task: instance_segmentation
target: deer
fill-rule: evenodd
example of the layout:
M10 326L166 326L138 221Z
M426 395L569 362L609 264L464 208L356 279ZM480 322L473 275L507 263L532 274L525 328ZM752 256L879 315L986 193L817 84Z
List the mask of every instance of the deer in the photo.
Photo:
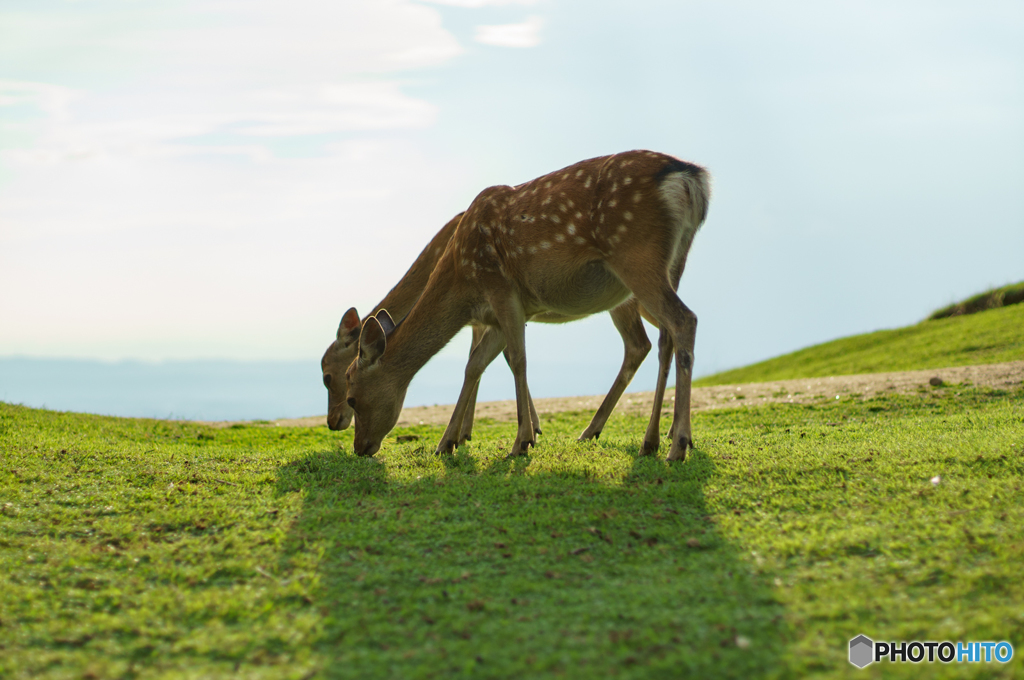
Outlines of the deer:
M452 451L470 400L471 388L496 355L505 351L515 380L518 427L510 455L524 454L537 443L526 374L525 322L549 314L577 318L612 309L633 298L655 319L659 328L659 390L665 386L671 358L675 358L676 386L668 461L683 460L693 445L690 415L690 398L697 318L676 293L693 240L708 215L711 176L703 167L654 151L632 151L586 160L519 185L489 187L478 194L460 220L417 301L399 324L383 312L364 321L359 336L356 358L347 369L348 403L355 413L354 450L359 455L372 456L397 422L411 377L467 323L486 327L471 353L462 390L437 452ZM658 422L662 403L656 398L642 451L656 451L660 444Z
M330 430L347 430L353 418L353 411L348 402L348 384L345 372L357 355L359 335L364 321L353 306L343 314L335 337L322 357L321 364L323 382L328 392L328 406L327 423ZM622 364L613 384L589 425L579 436L579 441L598 438L609 416L637 370L652 348L640 316L646 312L632 299L610 311L611 318L623 341L624 355ZM460 213L445 224L422 251L402 278L365 319L382 314L404 317L421 294L432 272L452 237L464 213ZM466 411L460 426L457 445L471 440L478 383L468 387ZM573 319L556 314L547 314L535 320L550 323L563 323ZM473 334L471 348L476 346L486 328L480 325L472 325ZM534 404L530 398L531 419L536 425L536 434L542 434Z

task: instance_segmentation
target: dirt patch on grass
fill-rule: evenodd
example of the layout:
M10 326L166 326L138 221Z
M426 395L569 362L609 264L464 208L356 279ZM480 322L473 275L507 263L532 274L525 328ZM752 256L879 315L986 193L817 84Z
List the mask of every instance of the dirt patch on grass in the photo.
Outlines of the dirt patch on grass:
M692 393L692 411L760 405L768 403L812 403L829 399L855 397L865 399L882 393L908 393L953 387L963 384L998 389L1012 389L1024 384L1024 360L1006 363L899 372L811 378L695 388ZM534 401L540 414L574 411L596 411L604 395L577 397L543 398ZM404 426L419 424L447 425L454 405L440 405L404 408L397 425ZM516 421L516 405L514 399L477 403L476 418L490 418L500 421ZM653 405L653 392L625 393L616 408L617 413L648 415ZM278 420L273 423L280 426L309 426L326 425L326 416ZM673 395L671 390L664 401L665 413L671 412Z

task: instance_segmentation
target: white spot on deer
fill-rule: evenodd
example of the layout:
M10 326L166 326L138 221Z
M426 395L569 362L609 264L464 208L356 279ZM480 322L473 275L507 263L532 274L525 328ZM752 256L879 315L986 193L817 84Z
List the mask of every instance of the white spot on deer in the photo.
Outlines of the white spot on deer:
M550 249L552 244L550 242L546 241L542 241L541 243L540 241L540 247L543 249Z
M561 243L565 241L565 237L563 234L559 233L554 236L556 241Z
M470 263L469 262L466 258L462 258L461 261L461 265L466 266Z
M599 222L602 224L604 224L605 220L605 215L606 214L602 213L599 218Z
M608 203L609 207L615 207L617 204L617 199L611 199Z
M632 183L632 177L628 176L627 176L623 178L623 183L626 187Z
M560 204L559 209L563 212L568 212L569 208L566 204Z
M578 178L582 175L584 171L583 169L579 169L575 174L575 177Z
M633 202L638 204L642 201L643 197L643 196L642 192L638 191L634 194L633 198Z
M556 223L560 223L561 220L557 214L552 214L549 218L551 222Z
M584 188L590 188L592 184L592 180L591 176L588 175L584 183Z
M610 192L614 192L617 191L618 185L617 181L613 181L613 184L610 190Z
M485 235L490 235L491 231L489 227L485 225L480 225L479 230Z
M548 181L544 183L544 187L545 189L549 189L552 185L552 181L548 180L550 181Z
M583 215L581 211L577 211L575 214L575 218L580 219L584 216Z
M582 244L586 243L586 239L581 236L576 236L574 241L578 244L582 245Z
M553 201L551 200L553 200L551 196L547 196L542 202L542 205L547 205Z
M571 208L574 207L574 203L572 199L568 199L567 201L567 205Z
M573 223L569 223L567 226L566 230L569 235L571 235L575 234L576 228L575 230L575 226Z
M528 251L531 255L537 252L537 247L532 245L528 247Z
M487 252L491 255L495 255L496 251L492 244L487 244L485 247Z
M521 246L517 246L516 250L518 254L522 254L524 251L523 247L520 245Z
M627 221L632 221L633 219L633 214L629 211L625 211L623 214L624 219Z
M617 232L622 233L626 232L628 229L626 225L622 224L617 228Z

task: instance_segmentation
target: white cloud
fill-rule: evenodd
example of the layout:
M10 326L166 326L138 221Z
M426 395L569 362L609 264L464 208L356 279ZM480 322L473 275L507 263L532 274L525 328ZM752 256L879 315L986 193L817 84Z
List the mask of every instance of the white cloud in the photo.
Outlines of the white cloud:
M476 27L475 40L480 43L495 46L521 48L535 47L540 44L540 31L543 25L542 18L535 16L531 16L524 23L495 25L482 25Z
M405 0L311 0L289 3L230 0L222 3L135 3L115 11L69 2L55 10L18 14L18 40L0 44L6 79L0 82L0 288L18 294L0 296L0 353L151 358L222 356L257 358L319 355L345 306L373 304L395 283L396 267L378 262L408 262L450 216L445 189L466 179L439 159L426 159L404 133L433 125L436 106L405 91L410 70L444 64L463 50L442 26L438 10ZM0 26L13 13L0 11Z

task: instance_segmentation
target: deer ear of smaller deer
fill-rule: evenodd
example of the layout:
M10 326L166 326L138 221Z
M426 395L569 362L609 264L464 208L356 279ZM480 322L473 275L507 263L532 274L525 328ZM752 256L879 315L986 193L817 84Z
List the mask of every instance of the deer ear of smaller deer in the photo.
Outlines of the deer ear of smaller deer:
M343 340L348 336L358 336L360 329L360 319L357 311L354 307L348 309L343 316L340 323L337 334L338 340Z
M385 309L380 309L375 316L375 317L381 325L385 335L389 335L394 329L396 325L389 313Z
M371 365L375 363L385 351L386 347L386 335L380 323L376 317L370 317L363 326L359 338L359 349L358 358L361 363L365 365Z

